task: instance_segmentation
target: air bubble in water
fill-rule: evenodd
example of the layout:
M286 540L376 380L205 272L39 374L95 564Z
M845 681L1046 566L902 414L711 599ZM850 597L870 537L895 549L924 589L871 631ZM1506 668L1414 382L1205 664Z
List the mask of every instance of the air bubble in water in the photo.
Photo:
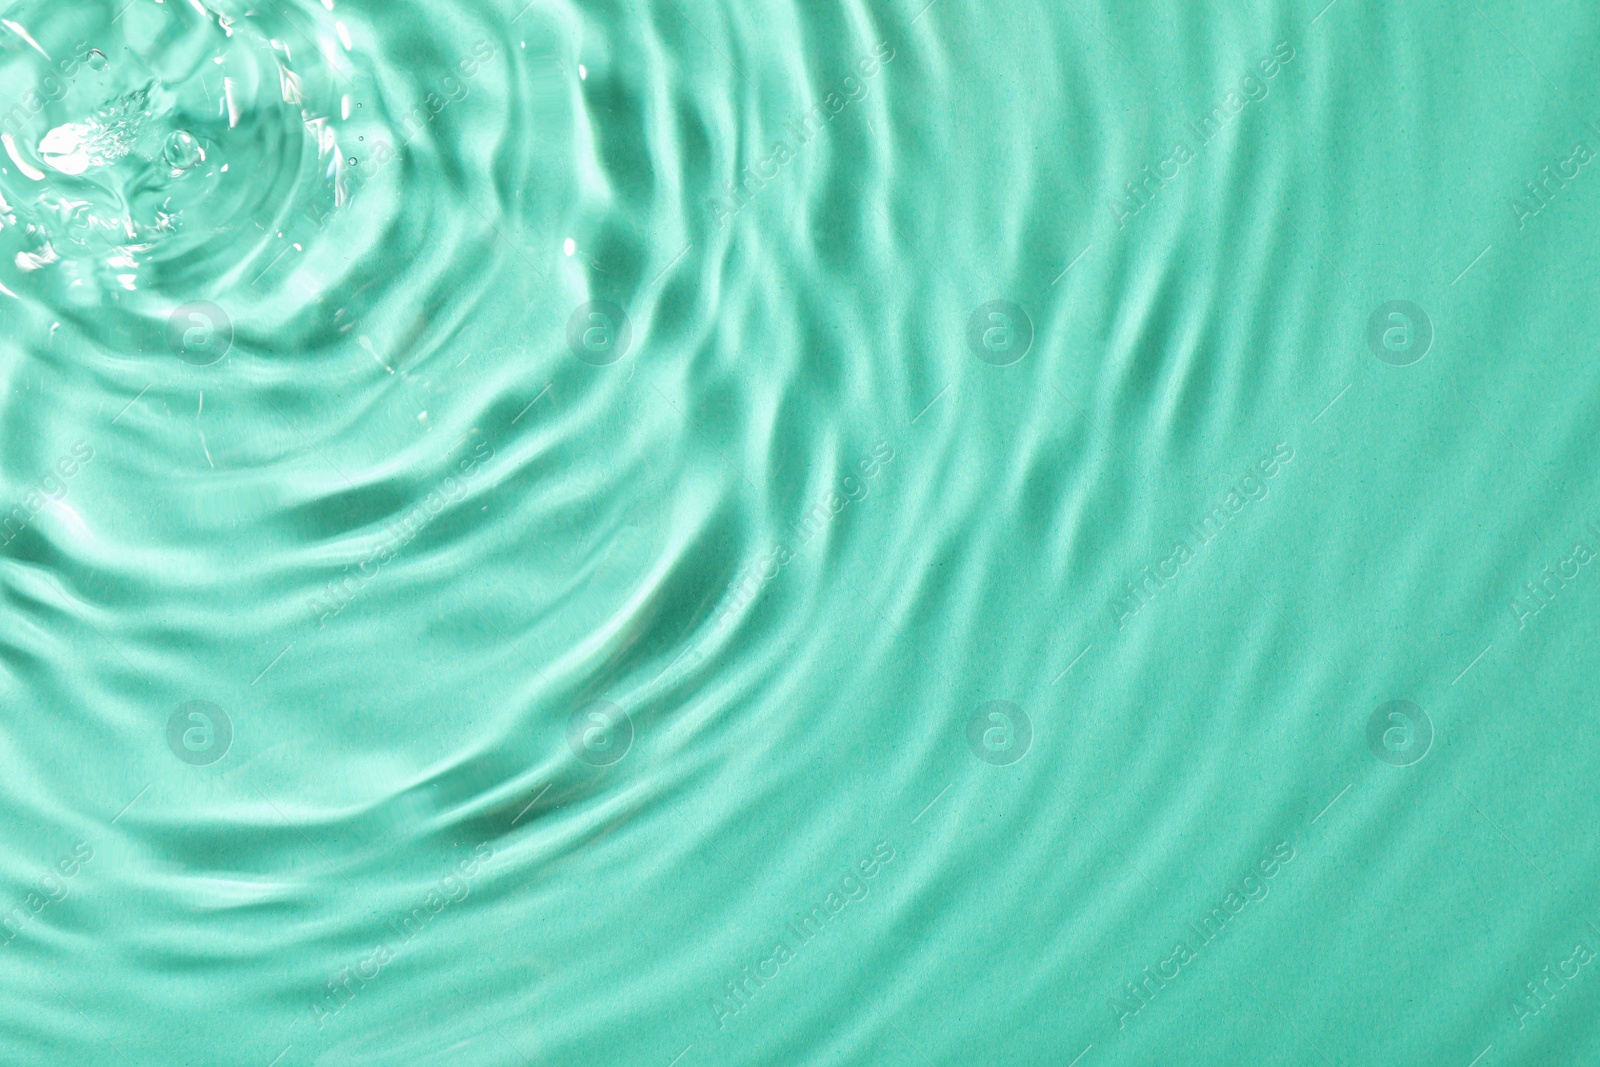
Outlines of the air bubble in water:
M189 169L204 161L205 153L203 148L192 134L185 130L174 130L167 138L163 157L175 172Z

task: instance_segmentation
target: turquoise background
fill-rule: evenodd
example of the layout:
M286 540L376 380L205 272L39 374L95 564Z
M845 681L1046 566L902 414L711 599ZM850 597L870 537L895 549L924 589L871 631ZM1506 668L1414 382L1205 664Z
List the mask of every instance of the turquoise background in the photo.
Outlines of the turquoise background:
M0 117L14 149L0 164L0 477L0 696L0 1064L365 1064L1298 1064L1541 1065L1600 1059L1594 611L1600 591L1596 242L1600 235L1600 13L1580 3L1432 2L743 4L500 2L83 4L11 3L0 55ZM64 125L96 139L84 174L59 152ZM41 79L78 56L59 94Z

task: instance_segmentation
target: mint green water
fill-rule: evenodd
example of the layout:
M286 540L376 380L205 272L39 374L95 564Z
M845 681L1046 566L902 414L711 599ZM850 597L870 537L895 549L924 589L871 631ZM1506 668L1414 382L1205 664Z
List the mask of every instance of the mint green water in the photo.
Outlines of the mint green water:
M26 0L0 12L0 547L0 1065L25 1065L1228 1065L1568 1065L1600 1063L1600 853L1595 610L1600 601L1599 308L1600 13L1575 3L970 4L667 3Z

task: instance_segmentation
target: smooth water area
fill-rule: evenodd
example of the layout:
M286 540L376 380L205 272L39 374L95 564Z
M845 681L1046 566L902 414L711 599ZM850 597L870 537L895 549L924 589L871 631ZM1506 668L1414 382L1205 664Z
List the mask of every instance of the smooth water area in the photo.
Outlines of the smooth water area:
M1600 804L1594 799L1600 363L1598 12L1580 4L1205 3L571 3L564 0L22 0L0 10L0 1065L388 1065L1544 1065L1600 1062Z

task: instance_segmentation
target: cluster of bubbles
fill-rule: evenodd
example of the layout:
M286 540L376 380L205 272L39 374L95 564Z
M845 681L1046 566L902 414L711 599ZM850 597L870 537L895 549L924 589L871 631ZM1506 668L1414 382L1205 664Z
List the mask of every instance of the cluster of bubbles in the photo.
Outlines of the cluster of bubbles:
M304 253L291 236L300 219L322 216L341 200L339 124L351 115L353 90L349 31L328 6L293 2L247 5L215 0L76 0L29 0L8 6L0 22L0 280L6 296L36 303L61 316L108 325L160 321L171 307L198 293L262 292L261 276L287 252Z

